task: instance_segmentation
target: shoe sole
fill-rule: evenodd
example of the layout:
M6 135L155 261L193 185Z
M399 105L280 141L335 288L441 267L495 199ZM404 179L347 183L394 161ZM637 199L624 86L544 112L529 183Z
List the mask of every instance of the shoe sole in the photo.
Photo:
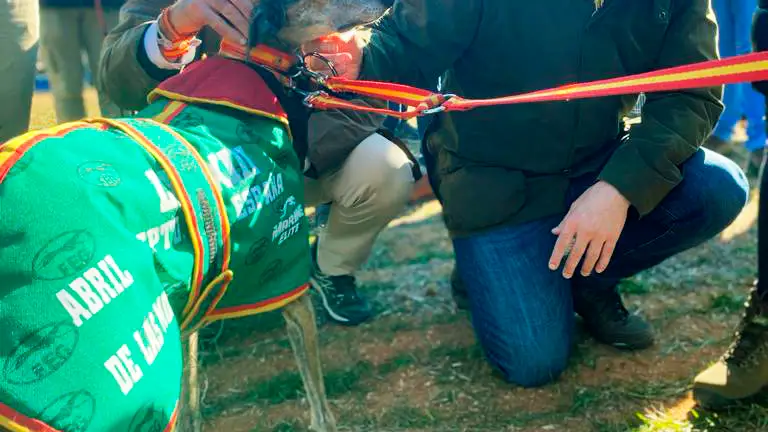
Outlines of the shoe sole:
M700 389L692 391L694 399L699 406L705 409L713 411L721 411L738 405L748 403L753 398L754 398L767 389L764 388L754 394L740 398L730 398L717 393L715 391L707 389Z
M353 321L347 318L342 317L333 311L323 290L320 283L314 278L310 278L310 283L311 287L320 295L323 308L331 319L333 321L339 324L352 327L363 323L368 320L357 321Z
M603 343L624 351L637 351L646 349L651 348L655 343L654 339L649 341L644 341L640 343L629 344L612 342L600 341Z
M608 345L620 350L627 351L637 351L647 349L651 347L655 344L655 339L651 337L652 338L639 339L630 344L629 343L615 342L616 337L607 337L606 335L602 335L598 332L593 330L588 327L585 327L588 333L592 335L594 339L603 344ZM626 335L622 335L626 337Z

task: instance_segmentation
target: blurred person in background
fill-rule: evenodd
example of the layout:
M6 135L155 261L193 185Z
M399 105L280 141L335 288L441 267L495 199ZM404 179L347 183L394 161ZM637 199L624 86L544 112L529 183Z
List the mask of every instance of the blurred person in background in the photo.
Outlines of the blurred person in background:
M39 25L38 5L36 0L0 0L0 96L3 102L0 106L0 143L23 133L29 128L31 106L38 53L39 33Z
M102 43L107 33L119 22L119 9L125 0L40 0L40 30L42 58L55 102L56 119L60 123L82 119L87 115L83 95L85 76L83 53L85 53L92 80L97 80ZM122 114L121 110L107 98L103 92L99 92L99 107L102 115L106 117L117 117ZM26 0L31 3L38 0Z
M747 126L746 130L747 138L745 145L750 154L746 171L748 176L756 177L761 164L766 142L766 126L764 118L766 112L764 96L758 92L749 83L725 85L723 97L724 110L712 134L705 146L727 156L731 146L734 128L742 118L746 118ZM712 0L712 6L718 23L718 46L720 57L725 58L750 53L752 49L750 38L750 31L753 14L757 7L757 0Z

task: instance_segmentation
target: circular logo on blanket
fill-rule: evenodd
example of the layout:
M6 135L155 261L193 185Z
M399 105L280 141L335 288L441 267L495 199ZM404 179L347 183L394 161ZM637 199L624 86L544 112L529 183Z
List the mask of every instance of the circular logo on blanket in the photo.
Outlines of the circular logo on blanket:
M205 124L202 116L196 113L189 112L185 110L172 120L171 123L174 127L185 128L190 128L199 126Z
M66 232L52 239L35 255L32 266L36 278L42 280L57 280L72 276L79 273L86 268L93 258L96 246L95 239L92 234L84 230Z
M152 402L143 406L134 416L131 421L128 431L131 432L157 432L162 431L166 428L168 419L163 409L157 409Z
M37 417L58 430L76 432L85 432L89 427L95 413L95 409L96 401L93 395L83 390L68 393L58 398L44 409Z
M278 275L282 273L284 265L283 261L278 259L268 265L263 272L260 281L261 284L266 284L270 282L275 279Z
M173 161L175 166L179 167L183 171L189 172L197 170L198 164L194 157L188 148L183 145L175 145L164 150L167 156Z
M51 375L61 368L73 355L78 342L79 336L78 330L70 320L47 325L30 334L23 339L20 345L12 353L5 367L5 379L10 383L19 385L28 384L40 381Z
M118 172L111 164L101 161L92 161L81 164L78 168L78 174L82 180L93 185L103 187L115 187L121 185L121 179Z
M260 238L253 243L249 250L245 260L245 265L252 266L258 264L264 257L268 249L270 241L266 238Z
M256 127L252 124L247 122L240 122L237 127L236 132L237 137L242 141L248 143L257 143L261 139L258 132Z

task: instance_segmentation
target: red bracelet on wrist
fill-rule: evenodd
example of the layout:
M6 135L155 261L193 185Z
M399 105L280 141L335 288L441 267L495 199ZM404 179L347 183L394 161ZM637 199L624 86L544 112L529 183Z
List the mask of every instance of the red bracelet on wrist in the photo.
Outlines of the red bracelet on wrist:
M185 34L178 31L169 19L169 9L167 8L162 10L158 19L158 25L160 30L167 39L173 43L189 40L195 37L196 33Z
M169 14L168 9L163 9L160 14L157 20L158 30L158 41L161 52L164 57L171 61L177 61L187 53L193 47L199 45L199 41L195 38L196 34L182 34L174 27L169 18Z

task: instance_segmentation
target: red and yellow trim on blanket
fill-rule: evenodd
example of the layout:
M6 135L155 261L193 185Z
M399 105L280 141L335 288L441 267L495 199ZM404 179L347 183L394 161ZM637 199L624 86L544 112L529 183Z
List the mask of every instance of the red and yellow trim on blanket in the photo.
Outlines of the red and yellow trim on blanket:
M186 332L193 332L210 323L218 320L235 318L272 311L278 309L295 300L306 292L308 285L302 286L282 296L264 301L255 304L217 310L217 306L226 293L234 275L229 268L231 256L231 245L230 222L226 214L226 207L218 185L214 180L213 176L196 148L169 126L159 125L187 148L201 167L204 175L214 193L219 210L220 224L222 228L223 254L221 274L211 281L200 294L192 309L186 313L180 328ZM161 112L153 118L157 121L163 120L169 122L187 106L182 102L171 100ZM216 295L208 307L202 319L191 328L190 325L198 313L199 309L210 295Z
M177 427L177 422L180 409L179 406L180 404L178 400L175 406L174 410L170 418L168 423L163 431L164 432L172 432L176 431Z
M150 102L154 101L160 96L164 97L173 101L179 101L189 103L205 104L222 106L245 112L249 114L265 117L282 123L288 126L288 119L285 117L267 112L267 111L255 109L225 98L211 99L189 96L157 88L150 95Z
M192 281L190 293L185 310L191 307L194 301L198 296L204 279L204 243L201 232L201 227L195 213L191 198L184 186L180 175L174 166L165 154L141 132L123 121L112 119L97 118L84 120L87 122L97 124L105 124L123 132L144 148L160 165L167 174L181 206L188 227L194 255Z
M215 296L211 303L211 308L215 306L227 292L228 287L234 276L234 274L231 270L227 269L209 283L204 292L200 297L200 301L195 306L193 313L189 314L182 325L182 329L186 332L192 333L198 330L212 321L207 318L207 310L195 325L190 327L190 323L196 315L205 299L209 296L216 290Z
M172 100L167 104L166 104L162 111L158 114L153 117L154 121L164 124L168 124L176 117L187 107L186 103L179 101Z
M225 293L234 275L229 268L231 257L231 225L226 210L226 205L219 186L215 181L213 176L204 160L195 147L177 132L164 124L156 124L168 133L187 148L200 167L204 177L208 183L216 201L221 230L222 246L222 255L221 274L208 284L195 301L190 310L184 312L184 317L181 324L181 329L187 331L191 322L197 314L204 301L211 295L216 295L211 308L215 307ZM181 111L176 107L174 111ZM184 104L180 107L183 111Z
M309 284L305 284L283 295L253 304L213 310L218 301L214 302L206 316L205 325L220 320L238 318L268 312L281 308L295 301L305 294L309 288Z
M193 62L180 73L160 83L157 88L151 91L148 97L150 103L162 97L174 101L203 105L215 105L225 107L253 115L267 118L288 125L288 117L276 97L262 78L252 67L233 59L222 56L211 56L201 61Z
M6 429L11 432L62 432L54 428L39 420L28 417L22 414L6 405L0 403L0 427ZM179 409L179 403L177 402L173 412L163 432L175 432Z
M215 198L218 209L219 222L222 229L222 266L221 271L223 272L229 269L231 257L231 224L228 216L226 212L226 205L220 188L203 157L191 143L174 130L165 124L161 123L154 123L172 136L187 149L194 158L200 167L204 177L208 183ZM181 109L185 106L182 104Z
M42 130L30 132L17 137L10 140L0 146L0 182L2 182L9 173L13 166L33 147L48 138L60 138L73 131L84 128L95 127L91 124L82 121L63 124L58 126Z
M11 432L59 432L58 430L48 425L41 421L27 417L4 404L0 403L0 427L8 430Z

